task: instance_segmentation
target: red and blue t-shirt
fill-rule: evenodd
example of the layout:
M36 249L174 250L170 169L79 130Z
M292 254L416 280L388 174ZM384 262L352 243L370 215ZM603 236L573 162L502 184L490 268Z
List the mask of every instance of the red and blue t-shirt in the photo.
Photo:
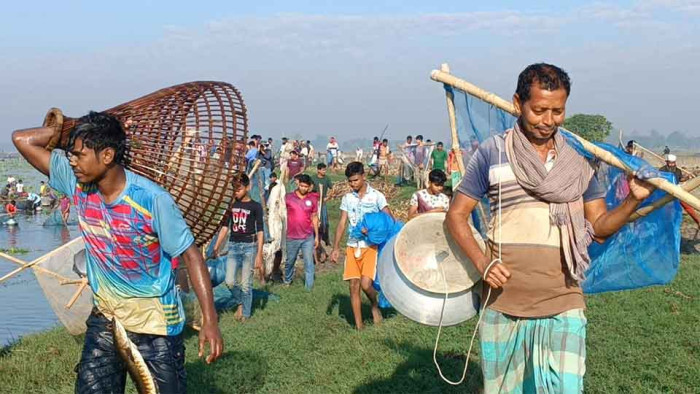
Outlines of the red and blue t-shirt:
M79 225L86 247L88 279L94 295L94 302L98 309L108 317L116 317L126 329L133 332L160 335L177 335L183 330L185 319L184 311L176 286L173 259L180 255L194 243L194 238L179 209L168 192L149 180L126 170L126 184L120 196L112 203L106 204L95 185L79 184L63 151L52 152L50 170L50 186L71 197L78 213Z

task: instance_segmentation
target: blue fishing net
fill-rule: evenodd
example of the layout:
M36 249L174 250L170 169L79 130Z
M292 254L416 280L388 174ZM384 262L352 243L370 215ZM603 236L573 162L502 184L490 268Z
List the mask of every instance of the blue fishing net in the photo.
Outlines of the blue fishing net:
M403 226L403 222L396 220L389 215L383 212L365 214L360 222L350 229L350 236L360 240L363 240L369 244L378 246L378 254L381 254L383 249L389 240L400 231ZM388 308L392 306L381 291L381 278L377 274L372 286L379 292L379 306L382 308Z
M640 219L626 225L602 244L594 242L588 249L592 262L582 286L585 293L597 293L638 288L669 283L676 276L680 260L680 228L682 217L680 204L676 200ZM515 125L516 117L458 89L445 86L445 90L453 92L458 133L466 162L475 146L491 136L501 134ZM599 181L606 189L606 206L610 210L617 206L629 193L627 175L619 169L597 162L567 131L562 129L568 143L581 154L594 162L598 169L596 175ZM640 178L662 177L674 183L672 174L659 172L642 159L629 155L621 149L605 143L594 143L599 147L611 153L619 159ZM488 218L479 214L472 217L476 227L483 233L488 226ZM657 190L641 204L642 208L665 196L665 192Z

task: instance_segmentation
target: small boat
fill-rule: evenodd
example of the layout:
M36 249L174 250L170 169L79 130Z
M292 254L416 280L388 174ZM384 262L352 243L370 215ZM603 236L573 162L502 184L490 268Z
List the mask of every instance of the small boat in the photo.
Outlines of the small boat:
M11 218L3 223L8 226L13 226L17 225L17 221L12 218Z

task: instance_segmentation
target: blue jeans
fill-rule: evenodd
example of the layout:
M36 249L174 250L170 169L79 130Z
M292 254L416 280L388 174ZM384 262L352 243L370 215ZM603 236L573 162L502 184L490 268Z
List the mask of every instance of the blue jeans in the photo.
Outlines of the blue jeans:
M226 273L225 282L228 288L231 289L235 299L240 301L243 306L242 316L246 318L251 317L252 305L252 296L253 280L254 264L257 252L257 242L252 242L248 243L242 242L230 242L228 255L226 263ZM240 279L236 279L240 276Z
M314 259L313 255L315 239L314 235L311 235L305 239L287 239L286 243L287 259L285 266L285 275L284 282L290 285L295 275L295 263L300 249L301 249L304 262L305 274L305 286L307 290L313 289L315 270Z

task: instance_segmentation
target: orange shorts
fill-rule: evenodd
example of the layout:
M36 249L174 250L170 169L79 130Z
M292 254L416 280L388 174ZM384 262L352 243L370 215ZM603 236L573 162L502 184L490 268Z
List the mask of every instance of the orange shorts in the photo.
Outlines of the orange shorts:
M346 257L343 278L343 280L359 279L364 276L374 280L376 276L376 274L378 251L376 246L372 246L367 248L361 248L360 258L355 258L355 247L346 247Z

